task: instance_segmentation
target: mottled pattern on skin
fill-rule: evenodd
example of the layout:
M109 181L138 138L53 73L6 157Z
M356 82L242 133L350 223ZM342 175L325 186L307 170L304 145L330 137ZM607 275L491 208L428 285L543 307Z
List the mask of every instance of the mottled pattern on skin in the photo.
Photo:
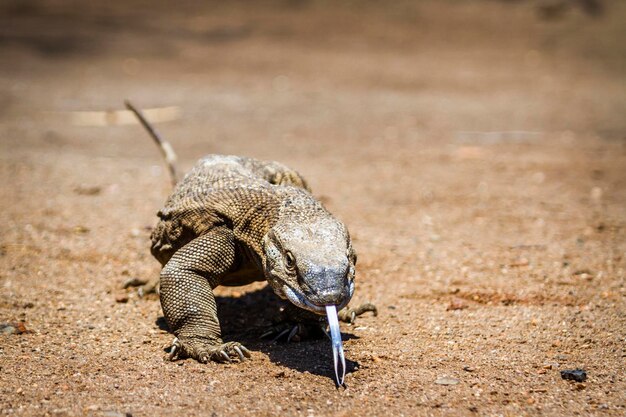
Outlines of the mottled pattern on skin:
M277 162L268 162L237 156L209 155L199 161L178 185L158 214L160 220L152 234L152 253L163 265L160 280L160 295L163 312L171 330L176 336L172 356L185 355L205 363L209 360L221 361L249 355L246 348L235 342L223 343L212 289L219 285L243 285L256 281L267 280L276 294L302 309L302 316L311 318L318 323L325 305L346 306L353 294L356 256L345 225L335 218L312 196L305 180L295 171ZM355 310L344 309L339 316L348 321L355 319Z

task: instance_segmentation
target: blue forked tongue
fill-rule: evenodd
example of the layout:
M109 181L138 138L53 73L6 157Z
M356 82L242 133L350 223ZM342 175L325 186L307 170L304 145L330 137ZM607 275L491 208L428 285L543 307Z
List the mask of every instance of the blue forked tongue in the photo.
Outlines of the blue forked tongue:
M345 360L340 331L336 306L332 305L330 306L326 306L326 311L330 330L333 356L334 367L337 385L340 386L344 386L344 383L346 368ZM341 373L339 370L339 362L341 365Z

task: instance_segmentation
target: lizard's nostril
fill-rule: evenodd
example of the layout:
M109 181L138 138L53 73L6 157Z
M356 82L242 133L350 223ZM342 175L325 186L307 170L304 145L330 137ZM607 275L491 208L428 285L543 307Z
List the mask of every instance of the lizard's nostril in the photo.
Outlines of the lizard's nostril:
M310 294L314 292L311 287L310 287L306 281L306 280L302 274L297 274L297 282L301 290L306 294Z
M336 286L324 289L318 292L317 296L320 304L325 305L338 305L342 303L346 295L345 286Z

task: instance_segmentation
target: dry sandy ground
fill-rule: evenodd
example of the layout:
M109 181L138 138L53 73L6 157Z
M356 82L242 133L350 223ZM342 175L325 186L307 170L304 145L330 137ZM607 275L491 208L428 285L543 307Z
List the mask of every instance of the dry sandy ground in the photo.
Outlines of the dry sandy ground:
M153 2L128 1L87 7L88 3L15 1L1 3L0 33L0 322L23 322L29 333L0 335L0 411L8 415L135 415L502 415L623 416L626 411L626 236L626 47L626 3L607 0L604 15L592 18L573 8L554 20L540 19L533 2L452 1L397 2L385 8L369 2L352 2L340 7L322 1L198 6L184 1L174 8ZM162 327L159 301L121 287L130 278L150 279L159 275L158 263L149 255L149 229L170 188L157 150L139 126L75 127L65 111L120 109L127 96L143 107L179 106L183 116L176 121L157 125L176 147L185 170L206 153L227 153L279 160L300 170L329 209L349 225L358 253L356 302L372 300L381 311L343 328L350 369L345 390L333 387L330 346L324 339L286 345L257 340L280 304L262 285L219 291L220 313L226 339L243 341L253 351L253 361L233 365L163 362L164 349L173 338ZM585 368L586 383L561 380L560 369ZM456 378L457 385L436 384L443 377Z

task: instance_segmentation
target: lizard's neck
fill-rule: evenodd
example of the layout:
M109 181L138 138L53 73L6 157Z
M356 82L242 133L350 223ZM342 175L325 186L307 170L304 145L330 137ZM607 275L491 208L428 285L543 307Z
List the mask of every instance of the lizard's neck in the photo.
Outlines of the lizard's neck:
M236 239L243 245L247 256L261 271L265 271L265 256L263 241L270 230L284 222L300 222L305 223L314 222L319 218L324 218L331 215L308 191L294 187L276 187L270 198L259 198L252 202L246 212L239 215L233 225Z
M282 200L281 196L274 193L263 192L264 190L259 190L261 192L247 195L250 200L243 204L229 204L227 217L232 221L233 231L235 238L251 262L255 264L259 270L263 271L264 261L263 240L271 228L276 224L279 219L280 208L282 204Z

